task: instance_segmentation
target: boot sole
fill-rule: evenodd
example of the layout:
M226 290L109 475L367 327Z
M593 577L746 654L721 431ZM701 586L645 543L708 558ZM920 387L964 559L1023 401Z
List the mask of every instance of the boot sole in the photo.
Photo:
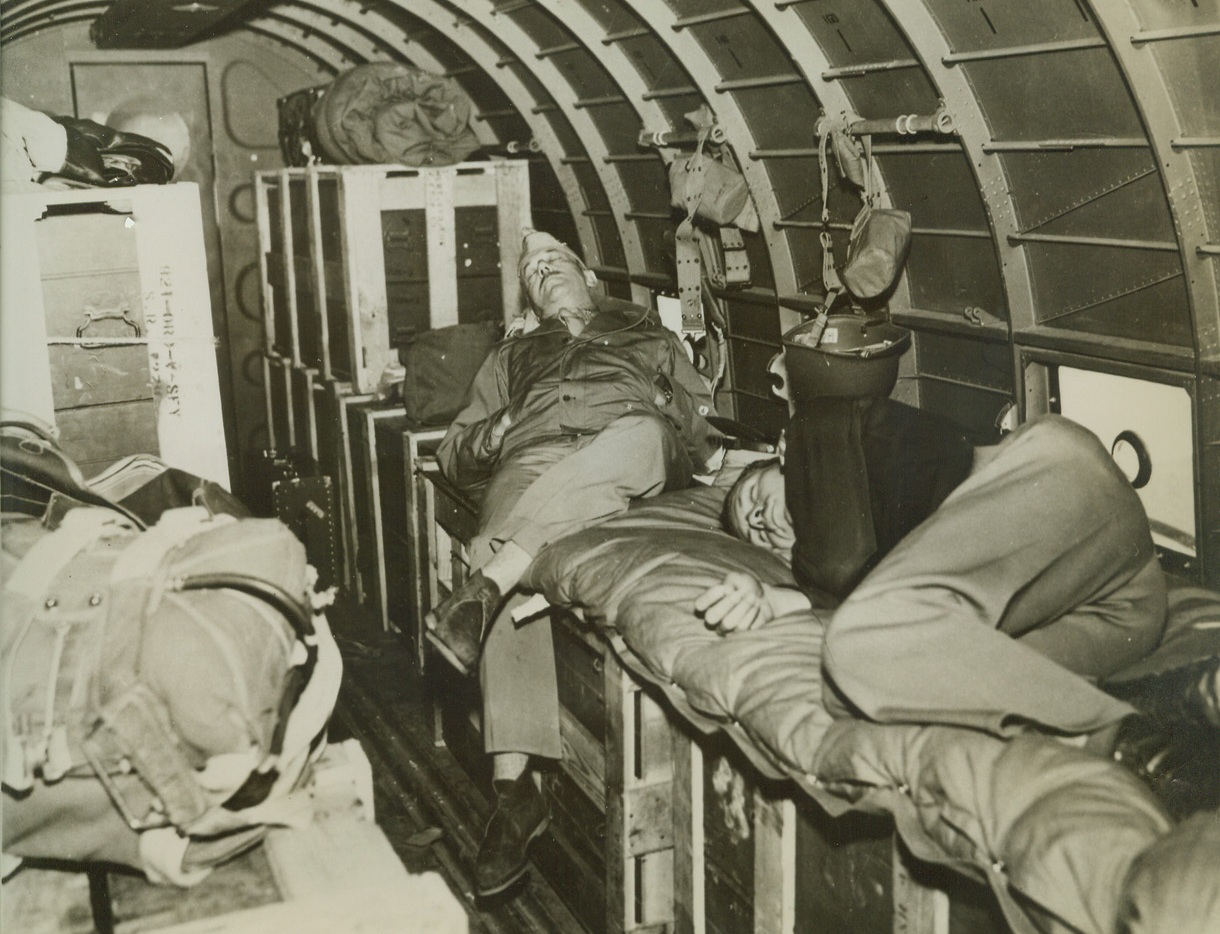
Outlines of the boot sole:
M521 867L505 880L497 883L494 887L477 889L475 894L480 897L489 897L503 892L524 877L532 867L528 855ZM526 851L531 843L545 832L551 820L550 814L541 822L528 838L525 845Z

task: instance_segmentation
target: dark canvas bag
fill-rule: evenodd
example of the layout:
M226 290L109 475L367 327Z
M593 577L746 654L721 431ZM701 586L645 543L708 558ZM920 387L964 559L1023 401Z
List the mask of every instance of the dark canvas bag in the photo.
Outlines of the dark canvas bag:
M725 226L733 223L746 208L749 198L749 189L744 176L736 169L705 150L707 131L704 127L699 132L696 150L689 158L678 157L669 166L671 205L686 212L688 220L698 217L718 226Z
M443 327L418 333L399 349L399 358L405 372L402 387L404 407L408 417L422 425L438 425L448 423L463 407L467 392L479 368L499 338L501 330L496 322L476 322Z
M873 185L873 170L870 138L866 137L864 142L865 160L863 206L855 218L850 236L846 261L841 272L842 282L852 294L861 299L876 298L890 289L900 276L909 251L911 239L911 218L909 212L899 209L876 207L874 203L876 196Z
M911 220L909 212L900 209L882 208L865 205L855 218L849 241L847 256L840 278L851 293L861 299L875 298L885 293L897 281L908 254L911 240Z
M301 544L278 520L211 515L203 506L169 510L148 531L106 507L82 506L69 510L53 532L35 517L6 514L2 538L3 576L3 830L6 855L113 862L140 868L153 880L192 885L218 862L258 841L267 826L307 819L295 795L321 749L340 678L339 656L322 615L314 610L310 573Z

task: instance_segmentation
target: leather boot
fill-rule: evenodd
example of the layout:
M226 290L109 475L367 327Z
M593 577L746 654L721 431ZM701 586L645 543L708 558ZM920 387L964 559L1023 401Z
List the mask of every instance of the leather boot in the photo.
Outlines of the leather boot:
M1220 729L1220 655L1214 655L1162 672L1158 672L1134 679L1113 681L1101 685L1106 692L1129 703L1158 723L1174 728L1186 728L1195 730Z
M524 876L529 867L527 852L529 844L544 832L550 821L550 809L545 795L535 784L533 773L527 768L518 779L494 782L497 797L495 809L490 819L476 859L474 876L476 893L481 896L489 896L502 891Z
M863 442L863 419L867 401L855 398L824 397L803 400L788 425L785 475L801 481L786 483L786 499L796 537L792 560L794 576L803 590L822 591L842 600L865 573L878 550Z
M1176 822L1197 812L1220 808L1220 730L1190 726L1173 729L1144 714L1133 714L1120 722L1112 758L1131 772L1145 784Z
M478 661L486 632L502 601L502 595L497 585L477 570L472 576L425 616L428 639L448 661L464 673L470 673Z

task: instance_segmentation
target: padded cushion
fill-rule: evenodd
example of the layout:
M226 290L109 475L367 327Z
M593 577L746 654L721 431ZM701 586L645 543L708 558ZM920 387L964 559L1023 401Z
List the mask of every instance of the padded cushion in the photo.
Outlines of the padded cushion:
M768 584L794 586L789 567L780 557L731 537L719 527L725 489L715 486L676 491L639 504L625 515L569 537L538 554L525 583L542 591L553 603L584 608L587 620L614 631L630 654L629 661L695 713L718 723L734 723L765 748L765 770L775 777L809 762L831 720L820 704L822 620L812 612L791 614L761 628L724 637L710 630L694 612L694 600L731 570L745 570Z
M1015 931L1031 930L1029 921L1005 895L1010 887L1077 931L1112 932L1125 878L1136 856L1170 829L1170 822L1156 802L1133 776L1109 761L1046 737L1028 733L1006 741L978 731L953 727L890 725L843 721L828 731L815 763L820 786L866 810L892 813L903 839L917 856L932 862L947 862L991 885ZM1036 929L1066 930L1042 919Z
M725 731L766 775L790 777L833 814L853 808L892 814L900 833L917 857L947 864L990 884L1015 931L1059 930L1112 931L1125 877L1137 855L1169 830L1169 819L1144 787L1116 764L1050 738L1030 734L1007 740L967 729L832 720L822 704L821 654L825 609L791 613L757 629L724 637L709 630L693 610L694 599L731 570L745 570L770 584L792 585L791 573L784 560L721 532L720 518L727 482L671 493L636 505L622 516L559 541L538 555L524 583L543 592L552 603L580 608L609 637L627 666L662 687L678 711L700 728ZM1196 588L1171 589L1169 626L1162 649L1133 669L1133 675L1164 669L1213 650L1220 639L1220 595Z

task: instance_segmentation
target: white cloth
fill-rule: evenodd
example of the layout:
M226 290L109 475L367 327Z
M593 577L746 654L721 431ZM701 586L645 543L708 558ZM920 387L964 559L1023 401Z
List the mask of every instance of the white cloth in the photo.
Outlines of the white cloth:
M39 182L44 174L56 172L62 168L67 155L67 136L65 128L43 113L33 110L7 98L0 98L0 136L3 140L0 155L0 178L5 182Z

